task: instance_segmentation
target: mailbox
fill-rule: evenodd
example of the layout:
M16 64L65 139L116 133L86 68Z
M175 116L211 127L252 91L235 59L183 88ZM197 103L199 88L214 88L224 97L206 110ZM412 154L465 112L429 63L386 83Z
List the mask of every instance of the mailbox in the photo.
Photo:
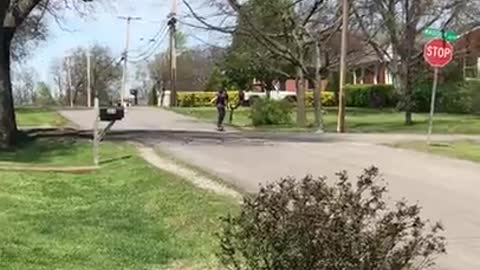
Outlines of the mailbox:
M111 121L115 121L122 120L124 117L124 108L122 107L110 107L106 108L100 108L100 120L102 121L106 121L110 122Z

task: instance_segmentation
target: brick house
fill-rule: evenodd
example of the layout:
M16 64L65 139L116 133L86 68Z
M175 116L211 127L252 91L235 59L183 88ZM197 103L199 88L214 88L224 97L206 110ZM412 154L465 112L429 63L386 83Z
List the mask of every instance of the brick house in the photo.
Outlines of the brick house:
M461 64L464 78L467 80L480 79L480 27L477 27L461 35L459 39L454 43L455 51L455 59L459 60Z
M361 39L351 34L349 40L350 49L347 58L348 65L347 83L352 84L393 84L392 76L387 67L388 63L383 59L381 59L375 51L361 41ZM460 36L458 40L454 42L455 52L455 60L459 61L463 67L463 75L466 80L476 79L480 80L480 27L476 27L471 30L466 32ZM332 41L329 45L329 53L332 58L338 59L340 45L340 38L339 36L332 39ZM278 89L294 92L296 91L296 83L294 79L289 79L278 83ZM313 89L313 83L306 80L305 84L307 89ZM338 69L338 65L333 64L330 71L334 72Z
M392 84L392 77L388 71L385 61L379 58L377 54L364 43L361 38L354 35L349 35L349 51L347 55L347 64L349 68L347 76L347 83L354 84ZM328 44L328 50L322 61L329 62L331 76L336 76L336 72L338 72L338 63L340 52L340 35L336 35ZM296 83L294 79L289 79L279 83L279 89L294 92L296 91ZM314 85L311 81L306 80L305 84L307 89L313 89ZM324 84L327 89L328 86L325 80Z

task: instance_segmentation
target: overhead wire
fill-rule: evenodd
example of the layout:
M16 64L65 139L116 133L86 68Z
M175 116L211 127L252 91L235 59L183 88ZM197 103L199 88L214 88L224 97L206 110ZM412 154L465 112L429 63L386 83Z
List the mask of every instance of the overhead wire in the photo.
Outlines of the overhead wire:
M135 61L137 62L145 59L156 53L158 48L162 45L165 39L168 35L168 31L166 31L161 38L158 39L149 49L145 51L141 54L136 57L132 57L131 60L135 62Z
M166 29L167 25L167 21L165 20L162 22L162 26L155 34L152 38L149 38L146 44L138 48L134 49L132 49L129 53L133 52L144 51L149 48L146 47L151 47L152 43L152 41L155 42Z
M151 48L140 55L136 57L131 57L134 59L128 59L129 62L134 63L138 63L143 61L149 58L156 53L157 49L163 44L163 42L167 36L168 32L169 31L165 31L165 32L163 35Z

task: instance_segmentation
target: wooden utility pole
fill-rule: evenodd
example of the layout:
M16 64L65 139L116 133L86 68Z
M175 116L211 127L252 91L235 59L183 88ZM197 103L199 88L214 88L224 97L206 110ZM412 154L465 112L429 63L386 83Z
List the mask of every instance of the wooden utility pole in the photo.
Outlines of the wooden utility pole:
M340 67L339 98L339 102L337 126L337 133L345 133L345 113L346 107L345 94L345 90L346 72L347 74L346 65L347 44L348 34L349 10L349 0L343 0L343 9L342 14L343 18L342 27L341 53L340 60Z
M88 48L86 53L87 63L87 104L88 108L91 108L91 104L92 98L91 93L92 95L91 82L91 57L90 48Z
M136 17L126 16L128 17L123 16L119 16L118 18L124 20L126 20L126 38L125 49L123 55L123 62L124 60L123 67L122 84L120 96L122 107L124 104L124 96L126 92L126 87L128 75L127 71L128 65L128 54L130 39L130 25L132 20L141 20L141 17Z
M73 107L74 105L73 98L72 75L71 77L72 57L70 56L66 58L67 77L68 88L68 92L70 107Z
M171 84L170 97L170 106L175 107L177 103L176 79L177 68L176 37L176 23L177 21L176 16L177 4L176 0L172 0L172 11L170 15L169 14L170 19L168 23L170 31L170 80Z
M100 118L99 114L100 114L99 104L99 100L97 96L96 96L94 100L94 106L95 116L93 132L93 161L95 166L99 166L99 146L100 142L99 133L99 124Z

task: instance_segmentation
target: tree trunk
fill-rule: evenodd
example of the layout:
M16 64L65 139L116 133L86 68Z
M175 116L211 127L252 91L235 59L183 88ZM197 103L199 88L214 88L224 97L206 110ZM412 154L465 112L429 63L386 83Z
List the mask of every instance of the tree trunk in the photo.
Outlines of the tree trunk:
M413 101L412 97L413 91L413 78L411 78L417 74L410 69L414 66L411 65L413 56L412 56L415 45L416 39L416 35L418 20L418 16L416 15L416 11L419 5L414 3L416 1L405 1L406 29L405 37L404 46L402 53L406 57L402 57L402 62L404 78L403 84L404 88L404 98L405 120L405 125L413 125L412 117L412 113Z
M404 90L405 96L405 125L412 125L413 123L412 111L413 103L412 105L413 100L412 96L413 92L413 85L412 85L410 76L408 75L406 78L405 86Z
M318 42L316 42L316 57L315 80L315 84L313 92L314 103L315 123L315 127L319 130L317 131L323 132L324 130L323 119L322 115L321 92L322 89L320 69L321 67L321 59L320 48Z
M297 99L297 126L302 127L306 126L306 118L305 99L305 90L304 83L305 85L303 70L299 67L297 67L296 89Z
M265 90L267 99L270 99L271 97L271 90L273 89L273 85L271 81L267 80L266 80L264 84L261 84L265 86Z
M13 29L4 27L0 28L0 149L9 148L15 144L15 138L17 131L12 92L12 88L10 74L10 46L13 35Z

